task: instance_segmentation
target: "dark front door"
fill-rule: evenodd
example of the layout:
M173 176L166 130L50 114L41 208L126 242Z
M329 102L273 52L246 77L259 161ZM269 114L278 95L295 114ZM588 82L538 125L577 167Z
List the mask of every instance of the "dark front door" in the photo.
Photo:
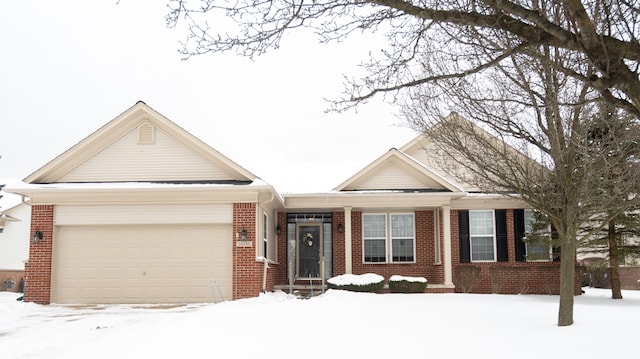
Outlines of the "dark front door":
M297 236L298 240L297 246L298 250L298 278L302 279L311 277L316 278L320 278L320 254L322 249L321 226L320 224L315 224L311 225L307 224L300 224L298 227L298 232Z

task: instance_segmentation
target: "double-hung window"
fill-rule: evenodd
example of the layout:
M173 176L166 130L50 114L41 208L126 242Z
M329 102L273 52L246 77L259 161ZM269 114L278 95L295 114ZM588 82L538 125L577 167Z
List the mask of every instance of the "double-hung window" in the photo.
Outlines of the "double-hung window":
M494 211L492 210L469 210L469 237L471 249L471 261L496 261L496 242Z
M415 254L415 234L414 213L377 213L375 214L363 214L363 254L365 263L382 263L391 262L395 263L410 262L414 262Z
M386 251L386 214L363 214L363 234L364 256L364 262L367 263L387 262Z

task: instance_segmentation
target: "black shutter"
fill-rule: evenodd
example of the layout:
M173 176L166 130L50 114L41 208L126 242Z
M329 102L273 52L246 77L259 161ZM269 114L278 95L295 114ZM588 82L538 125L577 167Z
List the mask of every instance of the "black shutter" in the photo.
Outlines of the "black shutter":
M525 228L524 209L514 209L514 220L515 242L515 261L522 262L526 260L526 245L524 241L525 233Z
M469 210L458 210L458 221L459 243L460 263L466 263L470 262L470 246L469 223Z
M508 261L508 250L507 229L506 210L495 210L496 239L497 253L497 261Z

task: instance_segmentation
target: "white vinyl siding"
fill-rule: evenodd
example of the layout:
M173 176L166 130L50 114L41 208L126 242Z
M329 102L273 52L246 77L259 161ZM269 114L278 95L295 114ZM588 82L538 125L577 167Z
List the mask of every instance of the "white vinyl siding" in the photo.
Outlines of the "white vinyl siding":
M495 218L493 210L471 210L469 213L469 227L471 250L471 261L496 261L496 251Z
M426 179L419 180L407 174L407 170L402 168L395 164L391 163L378 172L373 177L369 178L361 184L357 185L361 189L381 190L388 189L407 189L430 188L443 188L433 181L429 181L429 183L425 183Z
M54 216L54 224L59 225L113 224L156 224L203 223L232 223L233 211L232 204L155 204L151 205L141 204L133 204L129 205L102 205L98 206L86 205L57 205Z
M68 173L57 181L62 182L83 182L140 181L150 181L173 180L177 181L194 180L230 180L231 176L199 155L191 151L185 146L155 127L153 144L139 144L139 136L136 128L126 135Z

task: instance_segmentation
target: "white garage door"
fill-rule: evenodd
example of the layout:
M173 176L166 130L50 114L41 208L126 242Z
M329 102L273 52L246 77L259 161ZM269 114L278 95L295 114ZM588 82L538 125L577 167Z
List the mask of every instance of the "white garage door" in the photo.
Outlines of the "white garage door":
M226 300L231 299L232 277L232 233L230 225L147 225L139 226L57 226L53 251L51 301L55 303L187 303L220 301L220 291Z

